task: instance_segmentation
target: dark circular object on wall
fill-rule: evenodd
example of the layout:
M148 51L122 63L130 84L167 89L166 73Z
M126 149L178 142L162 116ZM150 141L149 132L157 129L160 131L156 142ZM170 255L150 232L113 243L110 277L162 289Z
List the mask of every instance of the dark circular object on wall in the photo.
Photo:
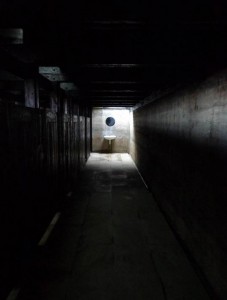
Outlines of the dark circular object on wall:
M115 119L112 117L108 117L106 120L106 125L111 127L112 126L115 124Z

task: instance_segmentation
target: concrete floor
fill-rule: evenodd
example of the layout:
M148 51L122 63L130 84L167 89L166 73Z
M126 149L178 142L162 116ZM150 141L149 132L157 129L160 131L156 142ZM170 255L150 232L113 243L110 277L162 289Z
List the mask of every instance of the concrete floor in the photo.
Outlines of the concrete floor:
M89 159L80 181L80 185L68 200L59 220L46 244L38 247L38 252L28 276L22 285L21 290L17 299L22 300L119 300L123 299L138 300L197 300L209 299L206 292L152 197L151 193L146 189L129 155L125 154L101 154L93 153Z

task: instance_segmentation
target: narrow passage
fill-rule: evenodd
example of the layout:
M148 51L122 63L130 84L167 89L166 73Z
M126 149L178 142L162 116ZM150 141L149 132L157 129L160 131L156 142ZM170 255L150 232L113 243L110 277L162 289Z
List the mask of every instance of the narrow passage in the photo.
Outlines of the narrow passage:
M206 292L160 211L151 195L144 185L131 158L128 154L104 154L92 153L82 174L79 184L68 201L57 224L45 245L39 248L38 254L18 297L19 300L148 300L197 300L209 299Z

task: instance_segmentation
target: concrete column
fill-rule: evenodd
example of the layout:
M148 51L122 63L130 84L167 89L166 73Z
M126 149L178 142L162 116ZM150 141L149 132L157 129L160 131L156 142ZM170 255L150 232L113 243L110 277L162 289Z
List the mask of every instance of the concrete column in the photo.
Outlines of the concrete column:
M37 108L39 107L39 88L38 81L35 79L26 79L25 82L25 105L26 107Z
M56 88L53 88L55 89L51 92L50 97L50 108L53 112L57 112L58 110L58 103L59 101L58 92Z

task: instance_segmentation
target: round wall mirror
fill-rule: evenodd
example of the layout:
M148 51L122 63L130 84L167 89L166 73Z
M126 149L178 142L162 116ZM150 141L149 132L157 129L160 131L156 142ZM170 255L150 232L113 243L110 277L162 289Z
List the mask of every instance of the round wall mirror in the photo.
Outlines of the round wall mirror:
M106 120L106 125L111 127L112 126L115 124L115 119L112 117L108 117Z

